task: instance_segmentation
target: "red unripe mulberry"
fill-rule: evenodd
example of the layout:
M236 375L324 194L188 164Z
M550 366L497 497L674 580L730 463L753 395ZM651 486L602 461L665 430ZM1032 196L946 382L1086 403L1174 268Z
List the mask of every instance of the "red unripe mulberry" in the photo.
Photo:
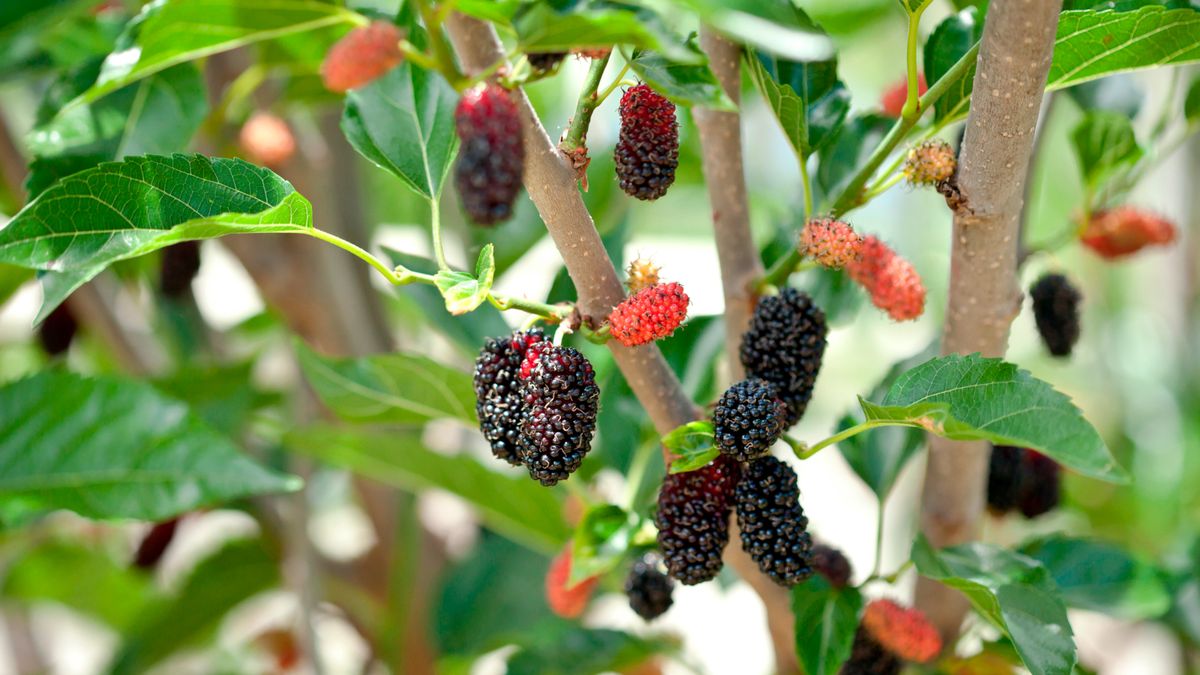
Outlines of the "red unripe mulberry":
M686 319L689 299L680 283L657 284L642 289L619 304L608 316L612 337L625 346L637 346L667 337Z
M522 183L525 156L519 112L508 91L497 85L491 84L471 89L464 93L455 111L456 128L461 144L455 170L455 182L464 210L472 221L480 225L493 225L511 218L514 203Z
M809 220L801 234L800 243L801 252L823 266L831 268L840 268L847 267L859 258L863 239L845 222L828 218Z
M935 658L942 648L942 643L939 633L924 614L917 609L905 608L890 600L880 599L868 604L862 617L861 624L875 640L890 652L903 660L918 663L925 663Z
M1168 245L1176 239L1176 228L1170 221L1141 209L1129 206L1120 206L1115 208L1095 212L1087 224L1081 237L1082 243L1104 258L1113 259L1130 255L1149 245Z
M582 614L599 580L599 577L590 577L573 586L568 586L572 561L571 547L569 543L552 561L545 578L545 586L547 602L554 613L565 618L577 618Z
M629 195L648 202L664 195L670 185L674 182L679 150L678 127L675 114L675 105L645 84L640 84L624 92L619 105L621 124L619 139L614 154L617 175L621 188Z
M899 118L902 114L902 110L908 94L908 85L907 76L887 88L881 96L880 105L884 115L893 118ZM919 73L918 88L919 95L923 95L928 89L924 73Z
M846 268L849 275L868 292L874 305L885 311L894 319L898 321L917 319L923 312L926 291L919 275L911 264L874 236L866 236L863 241L860 258Z
M243 126L239 134L239 142L244 155L254 163L273 168L279 167L292 158L296 149L295 138L287 122L278 116L264 112L256 112Z
M393 24L385 21L376 21L367 26L354 29L332 46L326 55L321 67L321 73L326 89L340 93L361 87L380 77L402 62L403 56L399 44L403 37L401 30Z

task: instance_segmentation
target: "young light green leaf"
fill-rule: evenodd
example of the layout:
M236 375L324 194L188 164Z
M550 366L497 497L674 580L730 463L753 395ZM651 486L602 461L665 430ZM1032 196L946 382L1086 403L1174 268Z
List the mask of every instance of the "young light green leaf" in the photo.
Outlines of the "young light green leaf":
M1160 617L1170 608L1171 598L1163 579L1163 572L1149 563L1114 545L1092 540L1071 538L1060 535L1054 535L1024 544L1020 552L1039 561L1049 571L1068 606L1102 612L1121 618L1135 621Z
M180 64L117 91L98 102L64 109L51 120L34 128L26 141L33 158L27 183L28 195L35 197L59 179L105 162L143 154L165 155L184 150L195 132L208 113L208 105L203 78L194 64Z
M280 579L278 562L261 540L234 540L198 564L188 577L177 594L145 609L126 633L108 671L113 675L132 675L145 672L151 667L177 651L212 637L228 612L252 596L278 585Z
M560 493L541 486L524 474L501 474L486 467L477 460L464 454L448 455L431 451L422 445L420 431L409 430L372 433L323 427L295 431L284 439L287 448L405 490L418 491L434 488L445 490L465 500L477 510L482 521L496 531L537 550L549 553L558 551L570 536L570 529L564 520Z
M1088 112L1074 129L1071 138L1084 182L1095 189L1120 166L1135 163L1143 154L1134 133L1131 120L1122 114L1097 110Z
M622 44L656 51L675 61L696 63L699 57L696 53L684 47L681 40L671 33L660 16L648 8L612 3L601 0L583 0L569 3L527 3L517 11L512 22L517 34L520 46L526 52L541 52L564 51L579 47L604 48Z
M493 245L489 243L483 247L477 260L474 275L466 272L441 270L435 275L435 284L443 296L447 311L454 315L466 314L474 310L487 300L493 284L495 267Z
M678 458L671 462L670 473L680 473L700 469L715 459L720 453L715 444L715 432L711 421L694 421L676 428L663 437L662 441L665 448Z
M299 362L307 380L323 403L343 420L368 423L417 424L431 419L452 418L471 424L476 424L474 391L470 375L422 356L399 353L391 353L358 358L335 358L322 356L297 342Z
M970 7L943 20L930 35L925 44L923 62L927 81L932 84L942 78L982 37L983 22L979 20L976 8ZM974 78L974 65L967 74L957 80L943 96L934 104L934 116L937 121L952 120L965 115L969 107Z
M681 105L690 106L697 105L719 110L734 111L736 107L726 94L705 61L700 64L674 62L657 53L643 50L637 53L630 63L633 70L640 78L669 99Z
M145 6L132 25L137 37L132 46L108 56L97 82L78 99L77 103L90 102L140 79L176 65L265 40L340 24L348 26L364 21L361 16L336 4L309 0L189 0L184 3L159 0Z
M1144 6L1131 11L1094 10L1064 11L1060 16L1052 64L1048 75L1047 88L1053 90L1115 73L1157 66L1174 65L1200 61L1200 13L1191 8L1169 9L1162 6Z
M640 522L636 516L615 505L602 503L586 512L576 529L572 544L572 554L568 586L573 586L588 579L611 571L622 561Z
M1070 675L1076 662L1076 651L1072 632L1063 603L1047 571L1038 561L1000 547L976 543L936 551L920 535L912 547L911 557L921 575L961 591L981 615L1011 638L1024 664L1033 675Z
M935 358L899 376L879 405L859 398L867 420L914 426L954 440L987 440L995 443L1033 448L1083 475L1111 482L1126 482L1127 474L1116 463L1098 433L1066 396L1012 364L975 355L954 355Z
M105 163L62 179L25 207L0 232L0 261L62 275L57 295L64 296L114 262L141 255L180 241L209 238L236 233L265 232L309 232L312 228L312 206L286 181L270 171L236 159L209 158L199 155L132 157L121 162ZM49 302L43 302L42 316L54 308Z
M791 589L792 610L795 620L795 643L797 655L807 675L837 675L850 655L863 602L862 596L855 587L835 589L823 575L817 574Z
M758 88L772 109L790 143L799 155L805 158L831 141L842 125L849 109L850 94L837 78L835 59L806 62L784 60L764 53L746 55L751 74Z
M253 495L291 491L300 488L301 480L265 469L238 452L231 442L192 414L184 404L164 396L144 383L105 377L90 379L67 373L49 371L0 387L0 501L18 501L29 507L43 510L68 509L90 518L160 520L194 509Z
M351 91L347 96L341 123L342 131L353 147L367 159L398 177L413 190L427 199L436 199L440 194L457 146L454 117L457 95L444 78L437 74L405 63L365 87Z

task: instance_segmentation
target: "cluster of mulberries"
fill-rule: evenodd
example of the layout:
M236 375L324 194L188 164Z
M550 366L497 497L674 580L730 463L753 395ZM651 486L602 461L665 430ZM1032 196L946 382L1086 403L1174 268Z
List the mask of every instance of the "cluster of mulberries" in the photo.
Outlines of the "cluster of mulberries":
M1080 317L1080 305L1082 298L1080 291L1062 274L1051 273L1043 275L1030 287L1030 293L1036 325L1044 343L1051 354L1058 357L1068 357L1081 334Z
M645 84L640 84L627 90L622 96L619 106L621 124L619 137L614 154L617 175L621 189L631 196L643 200L654 200L662 196L674 181L678 160L679 144L675 105Z
M885 116L895 118L901 117L904 104L907 100L908 90L908 82L906 76L887 88L881 96L880 107ZM924 94L928 88L924 74L919 72L918 90L920 95Z
M787 406L778 398L776 388L764 380L752 378L738 382L724 392L715 406L713 418L716 445L722 453L740 462L746 462L764 456L783 433L788 413Z
M527 60L533 70L537 73L542 74L550 72L559 66L565 58L567 54L566 52L543 52L539 53L531 53L526 55Z
M686 585L693 585L713 579L722 569L722 554L729 538L728 525L732 496L740 474L740 467L738 463L720 454L713 462L698 470L666 475L659 493L655 521L658 531L657 540L670 576Z
M823 266L830 268L844 268L855 262L860 256L863 239L845 222L829 218L821 218L808 221L800 235L800 248L801 252Z
M590 577L574 585L568 585L572 563L571 544L568 544L552 561L545 577L545 588L547 603L555 614L564 618L577 618L583 613L599 581L599 577Z
M1149 245L1168 245L1176 239L1176 228L1172 222L1142 209L1130 206L1121 206L1094 212L1086 224L1081 239L1083 244L1106 259L1114 259L1130 255Z
M67 352L78 330L79 326L77 319L67 304L63 303L57 306L43 321L37 328L37 338L44 351L52 357L57 357Z
M344 92L361 87L380 77L399 64L403 59L400 43L404 36L401 30L392 23L384 21L374 21L370 25L352 30L331 47L325 57L321 67L321 74L326 88L335 92Z
M1060 503L1061 479L1061 468L1057 462L1031 449L998 445L992 447L989 468L987 492L988 506L993 513L1001 515L1014 509L1018 510L1027 518L1034 518L1053 510Z
M680 283L672 282L647 286L628 297L613 309L608 319L612 337L624 346L636 346L646 344L669 336L686 320L689 298Z
M769 455L749 463L743 470L743 474L734 491L737 517L743 548L758 565L760 570L780 585L791 586L803 581L812 575L811 536L807 531L807 520L800 505L797 477L792 467Z
M840 550L822 543L814 543L811 552L811 565L814 571L827 579L832 587L839 589L846 587L849 583L853 575L853 571L850 561Z
M466 214L477 225L492 225L509 219L522 183L525 153L519 111L506 89L490 83L473 88L464 93L455 111L456 131L461 143L455 169L455 184Z
M625 582L624 588L632 610L647 622L651 621L665 613L673 603L672 595L674 587L674 581L660 570L657 558L652 556L646 556L634 563Z
M748 376L764 380L775 387L777 397L787 405L788 411L785 428L793 425L803 414L810 399L826 346L827 325L824 314L812 301L808 295L791 288L785 288L777 295L762 298L757 305L749 328L742 338L740 358Z
M476 361L473 382L477 400L476 409L481 429L495 456L512 464L525 466L533 478L548 486L565 479L578 468L589 449L595 431L599 394L592 366L578 350L555 346L546 340L540 331L529 331L487 340Z
M874 305L885 311L896 321L917 319L923 312L926 292L920 277L912 265L876 237L868 236L863 239L860 257L846 268L849 275L868 292Z
M953 146L939 139L931 139L915 146L909 150L902 169L903 174L911 185L934 185L949 180L955 172L957 165L957 160Z
M942 641L936 629L919 610L902 607L890 600L881 599L871 602L865 609L855 636L850 659L842 666L841 675L894 675L900 672L903 662L927 663L936 657L942 647Z
M246 158L255 163L273 168L277 168L287 163L295 153L296 141L291 129L285 120L276 115L266 112L255 112L242 127L239 133L239 145Z

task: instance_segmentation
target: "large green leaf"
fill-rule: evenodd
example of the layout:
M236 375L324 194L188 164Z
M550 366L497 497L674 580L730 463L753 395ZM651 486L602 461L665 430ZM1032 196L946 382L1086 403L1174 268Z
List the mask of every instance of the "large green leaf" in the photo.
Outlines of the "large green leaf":
M644 50L637 53L630 63L633 70L644 81L673 101L682 105L699 105L715 109L731 111L737 108L726 94L707 64L683 63L672 61L656 53Z
M676 646L667 642L662 638L640 637L621 631L606 629L589 629L576 625L557 622L526 634L527 640L508 661L507 675L590 675L623 670L641 663L653 655L674 650Z
M983 22L979 20L977 9L970 7L942 21L930 35L925 44L923 60L926 78L931 83L938 81L959 61L982 36ZM974 77L974 65L968 74L957 80L935 104L935 120L953 119L965 115L969 107Z
M836 59L806 62L785 60L762 52L747 55L751 74L758 88L777 117L790 143L799 155L806 157L832 140L842 125L849 110L850 93L838 79Z
M140 79L175 65L261 41L338 24L353 24L363 21L362 17L335 4L313 0L157 0L146 6L134 21L133 29L138 37L130 47L113 54L107 59L97 82L77 101L90 102Z
M329 358L321 356L306 347L298 345L299 360L306 377L323 403L341 418L357 422L413 424L436 418L455 418L471 424L475 423L475 399L471 375L446 366L423 356L398 353L358 358Z
M922 536L914 544L911 557L921 575L961 591L981 615L1011 638L1024 664L1033 675L1069 675L1077 661L1072 631L1062 600L1046 569L1036 560L999 547L976 543L935 551Z
M279 567L276 559L260 540L234 540L198 564L188 577L177 594L143 610L127 632L109 670L110 675L130 675L143 672L180 649L193 646L211 638L227 613L249 598L278 584L280 580Z
M1060 15L1053 60L1048 77L1047 88L1058 89L1114 73L1157 66L1174 65L1200 61L1200 12L1192 8L1169 9L1159 6L1145 6L1132 11L1065 11Z
M39 53L44 46L45 35L55 27L67 22L71 15L85 9L91 0L4 0L0 5L0 73L7 77L9 68L17 70L19 66L38 61Z
M951 355L933 359L908 371L899 377L878 405L860 398L860 403L868 421L916 426L953 440L987 440L995 443L1033 448L1086 476L1113 482L1124 482L1128 475L1116 463L1094 427L1086 421L1068 397L1010 363L975 355Z
M685 5L697 13L707 24L719 27L721 32L740 41L784 58L800 60L817 60L829 58L833 53L832 43L820 28L791 0L679 0Z
M846 187L858 169L862 166L893 124L894 120L872 113L848 118L830 142L819 153L819 163L814 182L823 201L835 199ZM826 303L816 300L816 304L822 307L829 319L830 310Z
M458 496L476 508L482 520L496 531L536 549L547 552L557 551L571 534L563 518L559 493L540 486L521 471L519 475L503 475L488 468L468 455L447 455L434 452L422 446L420 431L402 431L372 433L326 428L312 428L289 434L285 442L288 448L385 483L409 490L442 489Z
M309 232L312 228L312 206L286 181L270 171L236 159L210 158L199 155L174 155L169 157L147 156L108 163L74 174L53 185L16 215L0 232L0 261L63 275L55 288L58 301L113 262L141 255L180 241L251 232ZM53 309L49 292L42 308L42 317Z
M807 675L837 675L850 654L858 624L858 616L863 604L862 596L856 588L850 586L836 590L823 575L817 574L791 590L792 608L795 619L795 644L798 657Z
M574 586L590 578L606 574L616 568L623 560L641 523L638 517L613 504L601 504L589 509L576 527L572 543L571 565L567 586Z
M1055 535L1024 544L1020 552L1041 562L1053 577L1065 603L1069 606L1102 612L1125 619L1134 620L1158 618L1170 608L1171 599L1159 569L1114 545L1096 541Z
M28 137L27 146L34 157L26 187L33 198L61 178L104 162L135 155L150 154L165 155L183 150L209 111L204 82L195 64L181 64L119 90L95 103L65 109L51 120L36 127Z
M1134 163L1144 154L1137 141L1130 118L1118 113L1105 111L1089 111L1074 129L1071 138L1084 182L1093 188L1098 186L1115 171L1125 165Z
M0 387L0 500L39 510L68 509L90 518L129 518L159 520L201 507L252 495L298 490L301 480L269 471L240 454L230 441L193 415L184 404L164 396L144 383L108 378L89 379L63 372L46 372Z
M405 63L373 82L348 94L341 124L343 132L354 148L372 162L395 175L416 192L428 199L435 199L440 193L457 145L457 138L454 128L454 112L458 96L441 75Z
M41 544L21 556L6 569L3 584L3 597L27 603L56 602L100 621L120 632L132 625L148 604L160 599L150 576L130 567L128 562L119 562L103 551L63 541L49 541Z
M650 9L607 0L579 0L569 3L528 3L517 11L513 23L521 47L525 52L565 51L579 47L609 47L616 44L657 51L674 60L684 62L698 60L696 53L684 47L681 40L671 33L660 16Z

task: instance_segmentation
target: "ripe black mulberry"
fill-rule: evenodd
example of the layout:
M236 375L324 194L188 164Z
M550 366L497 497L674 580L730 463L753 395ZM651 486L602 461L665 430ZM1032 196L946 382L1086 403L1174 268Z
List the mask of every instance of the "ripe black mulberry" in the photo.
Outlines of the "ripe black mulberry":
M590 448L596 425L599 395L593 367L578 350L550 345L541 347L537 352L537 359L519 387L525 401L520 416L519 457L534 478L548 487L566 479L579 467Z
M663 196L675 179L679 148L678 127L675 114L675 105L645 84L640 84L629 89L623 94L619 106L621 125L619 137L614 154L617 175L621 189L637 199L651 201Z
M1079 306L1082 299L1081 293L1064 275L1051 273L1040 277L1030 289L1036 325L1044 343L1051 354L1058 357L1068 357L1080 336L1080 319Z
M519 427L524 400L520 390L518 373L529 346L544 341L542 331L517 332L509 336L488 339L476 360L473 382L476 396L476 410L482 432L490 444L494 456L514 465L522 465L518 452L520 432Z
M518 108L508 92L498 85L484 85L464 92L455 112L456 130L461 142L458 159L455 168L455 184L467 216L478 225L493 225L512 217L514 203L522 183L524 162L524 148Z
M728 524L733 490L740 472L740 465L721 454L709 465L694 471L667 475L660 490L655 520L658 531L658 543L670 576L686 585L693 585L713 579L722 569L722 553L729 539Z
M647 556L635 562L625 582L625 591L632 610L646 621L651 621L665 613L673 603L672 595L675 582L660 570L655 557Z
M792 586L805 580L813 573L811 553L811 535L806 531L807 521L799 502L799 492L796 475L792 467L769 455L749 463L734 491L737 516L743 548L759 566L760 570L781 585Z
M715 441L721 452L739 461L745 462L765 455L783 432L787 414L787 406L778 399L775 387L764 380L752 378L738 382L725 391L717 402L714 412Z
M757 305L749 330L743 335L740 356L748 376L760 378L775 386L778 396L788 407L787 427L793 425L803 414L810 399L826 346L827 327L824 313L816 306L808 295L791 288L785 288L779 295L762 298Z

